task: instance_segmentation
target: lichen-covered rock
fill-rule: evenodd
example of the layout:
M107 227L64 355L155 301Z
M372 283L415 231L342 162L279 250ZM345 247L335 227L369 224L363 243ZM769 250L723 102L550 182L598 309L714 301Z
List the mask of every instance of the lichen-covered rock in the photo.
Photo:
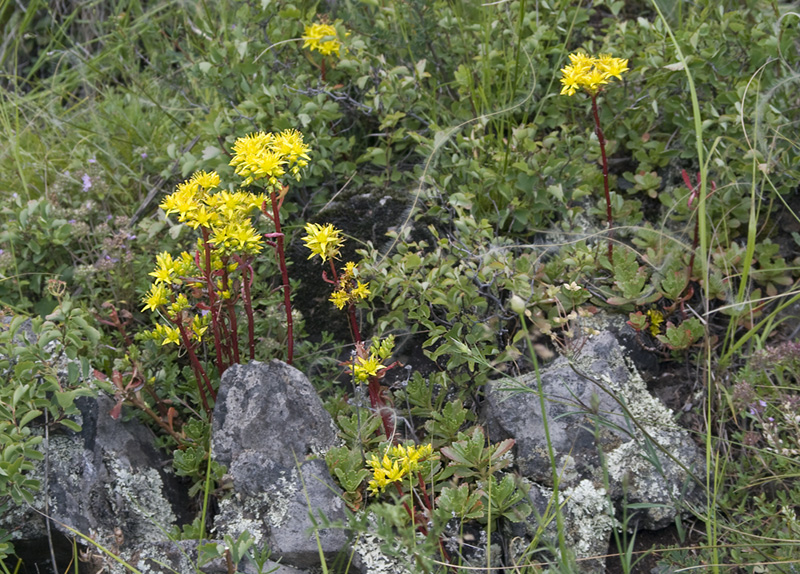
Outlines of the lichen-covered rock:
M200 555L199 548L202 544L195 540L185 540L181 541L165 541L157 543L147 550L146 556L141 556L130 564L142 574L164 574L187 573L195 572L200 564ZM257 566L249 559L245 558L240 563L235 565L237 573L246 574L260 574L268 572L272 574L306 574L305 571L281 564L268 559L262 566L261 571L257 570ZM220 557L202 564L201 570L203 574L231 574L226 560ZM224 548L225 544L220 541L213 541L218 544L218 548ZM203 545L209 542L203 541Z
M319 564L317 536L327 559L331 560L348 545L345 531L334 528L315 528L310 512L320 524L320 514L330 521L345 521L345 509L340 490L332 481L323 458L324 453L338 442L333 422L307 378L294 368L276 360L266 364L255 362L248 365L233 365L223 376L214 412L213 450L216 460L227 467L233 484L234 496L220 502L220 511L215 520L217 534L220 538L227 534L235 538L247 529L254 537L257 544L266 543L275 558L281 558L283 563L305 569Z
M115 402L103 396L79 399L81 433L66 431L51 435L39 447L44 457L31 476L41 481L42 488L32 507L14 507L0 519L0 524L11 531L13 540L23 549L40 540L43 571L50 571L45 512L52 518L51 529L70 539L75 536L66 526L94 539L99 544L122 554L130 556L164 538L163 531L186 521L184 514L189 502L184 490L170 471L169 456L155 449L151 431L137 421L116 422L109 414Z
M672 413L650 394L638 373L625 359L622 348L612 334L604 332L586 340L571 359L560 358L541 370L541 384L545 399L545 409L556 465L560 472L562 493L571 492L569 513L576 517L597 515L598 496L587 495L589 490L605 495L603 465L608 473L610 498L618 506L624 500L628 503L648 503L656 506L637 509L630 524L646 529L659 529L670 523L679 511L676 502L699 489L691 476L704 476L703 460L689 434L674 423ZM498 381L488 385L486 419L493 441L514 437L516 462L521 474L542 487L552 488L552 475L536 376L532 373L513 380ZM576 543L581 558L606 547L611 529L609 525L590 529L586 534L597 538ZM585 513L575 505L580 504L577 493L593 508ZM605 465L601 463L600 452L604 453Z

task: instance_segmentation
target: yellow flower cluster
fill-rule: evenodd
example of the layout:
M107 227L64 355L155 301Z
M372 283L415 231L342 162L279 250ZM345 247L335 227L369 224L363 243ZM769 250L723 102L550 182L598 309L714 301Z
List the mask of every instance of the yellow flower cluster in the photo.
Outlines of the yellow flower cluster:
M613 77L620 79L623 72L628 71L628 60L613 57L607 54L602 54L596 57L577 52L569 55L571 64L561 69L562 76L561 81L563 85L561 94L571 96L579 89L583 89L593 95Z
M357 383L368 383L371 378L379 375L382 370L387 368L382 362L390 357L394 348L394 336L389 336L381 341L374 341L368 352L364 352L355 357L354 361L350 366L352 375Z
M338 38L336 29L333 25L317 23L306 26L302 38L304 41L303 48L309 48L310 51L318 51L324 55L329 55L335 53L338 58L340 54L341 41Z
M357 277L357 268L356 264L352 262L347 262L343 273L339 279L339 283L329 299L339 310L343 310L345 306L356 302L361 299L366 299L370 294L369 287L369 283L362 283Z
M661 333L661 326L665 320L663 313L656 309L649 309L646 313L650 320L650 324L649 329L651 335L655 337Z
M163 345L173 344L178 345L182 344L180 328L157 323L154 329L144 332L144 338L148 338L159 342ZM210 318L209 314L203 315L194 315L188 335L193 340L200 341L207 330L209 326ZM181 295L179 297L185 298L185 296Z
M296 130L290 129L276 134L272 133L259 132L237 139L233 147L234 155L230 162L235 169L235 173L244 178L243 185L249 185L258 179L266 179L270 186L275 186L279 183L279 179L289 171L298 182L300 178L300 169L308 164L310 147L304 143L302 134Z
M372 494L376 495L381 492L390 484L401 481L404 477L415 471L419 470L419 464L433 456L433 446L428 444L417 447L413 445L406 446L400 445L393 446L388 449L382 458L372 453L367 461L367 466L372 469L373 477L368 483L368 487Z
M178 214L178 221L186 224L193 229L201 227L210 231L210 243L226 254L235 253L257 254L263 247L262 238L252 225L250 214L254 211L258 211L268 198L263 194L253 194L239 191L235 192L221 191L214 194L208 192L219 185L219 176L214 172L208 173L200 171L196 173L188 180L178 185L176 191L166 198L160 205L167 215Z
M313 223L307 223L304 229L308 235L302 238L311 253L307 259L311 259L315 256L319 256L323 262L337 258L343 242L341 235L341 230L337 229L331 224L322 225Z

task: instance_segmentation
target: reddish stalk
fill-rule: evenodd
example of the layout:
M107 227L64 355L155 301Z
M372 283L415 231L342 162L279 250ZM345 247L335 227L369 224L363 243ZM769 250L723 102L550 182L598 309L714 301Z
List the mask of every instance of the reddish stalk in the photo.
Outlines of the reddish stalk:
M359 330L355 310L355 306L352 302L348 306L348 314L350 322L350 326L355 343L361 343L362 341Z
M235 257L242 269L243 293L244 306L248 322L248 337L250 360L255 360L254 317L251 295L251 288L253 272L249 259L243 259Z
M226 367L223 361L222 354L222 344L221 335L219 327L219 319L218 315L219 311L211 269L211 249L209 241L209 230L204 226L202 229L205 260L204 268L204 272L208 295L212 326L212 330L214 337L218 371L220 377L224 372Z
M275 227L275 233L269 235L275 237L275 247L278 257L282 277L285 309L287 320L287 363L292 365L294 347L293 340L293 322L291 308L291 296L288 272L285 259L284 244L284 236L281 230L279 210L282 203L283 195L286 191L286 187L284 187L279 204L278 198L274 190L270 190L270 198L273 212L270 218L273 222Z
M595 130L600 146L601 151L604 186L605 195L607 210L608 238L608 253L609 263L613 264L613 250L612 237L613 233L612 228L613 224L608 172L608 163L606 154L604 134L600 122L597 101L597 93L591 93L592 105L592 109L595 125Z
M227 335L229 343L228 352L229 359L231 359L232 364L239 364L240 360L238 340L238 326L235 309L235 300L231 291L229 298L225 300L226 309L228 313L229 327ZM223 274L222 278L223 286L223 291L229 291L229 277L227 267L227 257L223 265Z
M178 326L181 336L195 374L196 379L203 406L209 416L211 415L211 410L208 404L206 396L201 380L206 384L213 398L216 398L216 394L213 389L205 371L202 367L193 349L190 338L184 326L180 320L176 318L173 322Z

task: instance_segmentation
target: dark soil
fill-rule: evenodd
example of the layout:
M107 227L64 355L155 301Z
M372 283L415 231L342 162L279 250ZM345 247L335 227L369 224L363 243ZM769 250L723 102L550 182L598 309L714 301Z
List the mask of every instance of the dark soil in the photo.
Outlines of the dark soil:
M636 532L632 562L636 564L630 569L631 574L658 574L672 572L667 563L659 564L663 557L661 551L668 548L687 547L700 543L701 537L697 534L692 535L690 531L688 538L681 543L677 528L673 525L657 531L640 530ZM625 550L619 550L612 535L606 562L606 574L624 574L620 556ZM619 541L624 544L623 540Z

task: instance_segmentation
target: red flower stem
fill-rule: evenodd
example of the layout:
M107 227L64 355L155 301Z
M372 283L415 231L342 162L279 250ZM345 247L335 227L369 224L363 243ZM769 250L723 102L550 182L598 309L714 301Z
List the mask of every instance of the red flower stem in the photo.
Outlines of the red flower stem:
M611 201L609 188L608 163L606 154L604 133L601 127L599 116L596 93L591 93L592 103L592 108L595 125L595 131L600 145L603 171L604 187L607 209L608 237L609 241L608 246L608 255L609 261L612 265L613 263L612 225L613 227Z
M362 341L357 321L355 310L355 306L352 302L348 304L348 312L350 323L350 327L352 332L353 338L356 343L361 343Z
M240 360L238 338L238 327L235 309L235 301L233 297L233 291L231 288L229 298L225 300L230 326L228 334L229 346L229 358L232 349L232 363L239 364ZM229 291L229 276L227 268L227 257L223 267L223 290Z
M426 508L432 511L431 503L430 499L427 493L426 483L425 482L421 472L418 472L418 480L420 488L422 495L422 499Z
M294 347L293 340L293 322L291 308L291 296L288 272L285 259L284 244L284 237L281 230L279 211L279 204L274 190L270 190L270 196L273 212L272 219L275 225L276 241L277 246L276 250L278 257L283 282L284 302L287 320L287 364L292 365Z
M332 273L333 279L333 283L337 286L339 286L339 279L337 270L334 263L332 257L329 261Z
M219 311L211 269L211 249L209 241L209 232L207 228L203 226L202 230L205 260L204 271L208 294L212 325L212 330L214 337L218 372L220 376L224 373L226 367L223 361L222 354L222 343L219 325Z
M203 381L215 399L215 394L209 380L196 355L193 350L193 346L184 326L178 319L172 320L178 327L191 364L194 371L197 384L203 406L207 414L211 416L211 410L208 404L205 392L203 388Z

